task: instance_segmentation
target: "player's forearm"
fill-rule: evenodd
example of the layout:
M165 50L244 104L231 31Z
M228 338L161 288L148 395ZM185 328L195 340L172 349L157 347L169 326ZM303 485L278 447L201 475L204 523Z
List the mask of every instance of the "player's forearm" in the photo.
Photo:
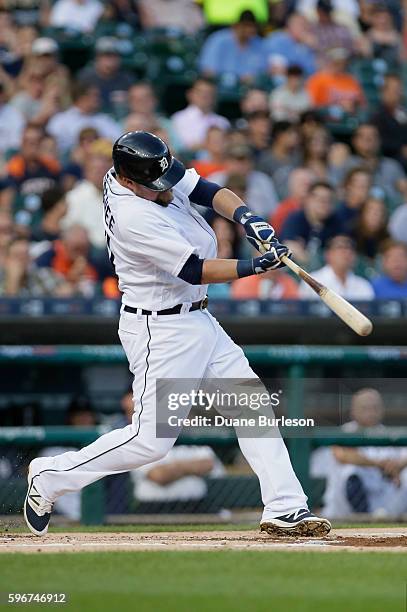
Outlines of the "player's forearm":
M356 449L351 448L347 447L333 447L333 452L335 459L339 462L343 464L349 464L367 467L380 467L380 462L369 458L362 454Z
M234 213L236 209L242 206L245 206L244 202L234 193L230 190L226 188L222 188L217 192L213 198L213 209L220 215L230 220L234 220Z
M234 259L208 259L203 262L201 284L223 283L232 281L238 279L237 264L238 260Z

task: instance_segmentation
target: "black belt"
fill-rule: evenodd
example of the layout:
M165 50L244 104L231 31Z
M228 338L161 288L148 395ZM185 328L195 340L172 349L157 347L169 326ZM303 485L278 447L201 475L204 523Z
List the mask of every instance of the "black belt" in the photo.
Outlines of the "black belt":
M184 305L180 304L170 308L155 312L158 315L165 315L180 314L183 306ZM208 299L206 296L203 300L192 303L192 304L188 312L199 310L203 310L207 308L208 303ZM124 307L124 311L135 314L150 315L154 312L149 310L143 309L139 309L131 306L125 305Z

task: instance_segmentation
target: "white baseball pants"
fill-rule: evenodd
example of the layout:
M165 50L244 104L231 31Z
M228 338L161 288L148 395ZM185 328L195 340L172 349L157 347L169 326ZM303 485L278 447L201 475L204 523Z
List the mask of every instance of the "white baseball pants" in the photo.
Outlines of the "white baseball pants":
M175 438L156 438L155 382L157 378L233 378L240 379L257 378L242 351L229 337L209 311L194 311L183 314L161 316L132 314L122 311L119 326L119 336L129 362L130 370L134 376L133 391L135 410L132 423L122 429L111 431L80 450L35 460L32 468L36 478L36 485L41 495L51 502L64 493L78 490L105 476L134 469L162 458L176 442ZM259 478L264 509L263 521L307 506L307 499L293 470L286 447L281 437L261 437L257 438L239 438L239 445L247 461Z

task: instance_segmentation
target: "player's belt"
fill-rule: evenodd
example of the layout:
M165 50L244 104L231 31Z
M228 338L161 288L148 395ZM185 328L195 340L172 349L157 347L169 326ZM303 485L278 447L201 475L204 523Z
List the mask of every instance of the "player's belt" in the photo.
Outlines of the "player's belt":
M180 314L184 305L180 304L170 308L159 311L155 311L157 315L165 315ZM203 298L205 299L192 303L192 304L188 312L199 310L203 310L207 308L208 302L208 297ZM151 315L154 311L144 309L140 309L126 305L124 307L124 311L129 312L134 314Z

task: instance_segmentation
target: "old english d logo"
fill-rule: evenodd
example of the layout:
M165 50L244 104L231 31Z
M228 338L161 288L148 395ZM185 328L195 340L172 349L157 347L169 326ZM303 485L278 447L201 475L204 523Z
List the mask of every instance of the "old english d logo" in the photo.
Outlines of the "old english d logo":
M165 158L167 157L163 157L159 162L161 169L163 172L168 168L169 164L167 159Z

